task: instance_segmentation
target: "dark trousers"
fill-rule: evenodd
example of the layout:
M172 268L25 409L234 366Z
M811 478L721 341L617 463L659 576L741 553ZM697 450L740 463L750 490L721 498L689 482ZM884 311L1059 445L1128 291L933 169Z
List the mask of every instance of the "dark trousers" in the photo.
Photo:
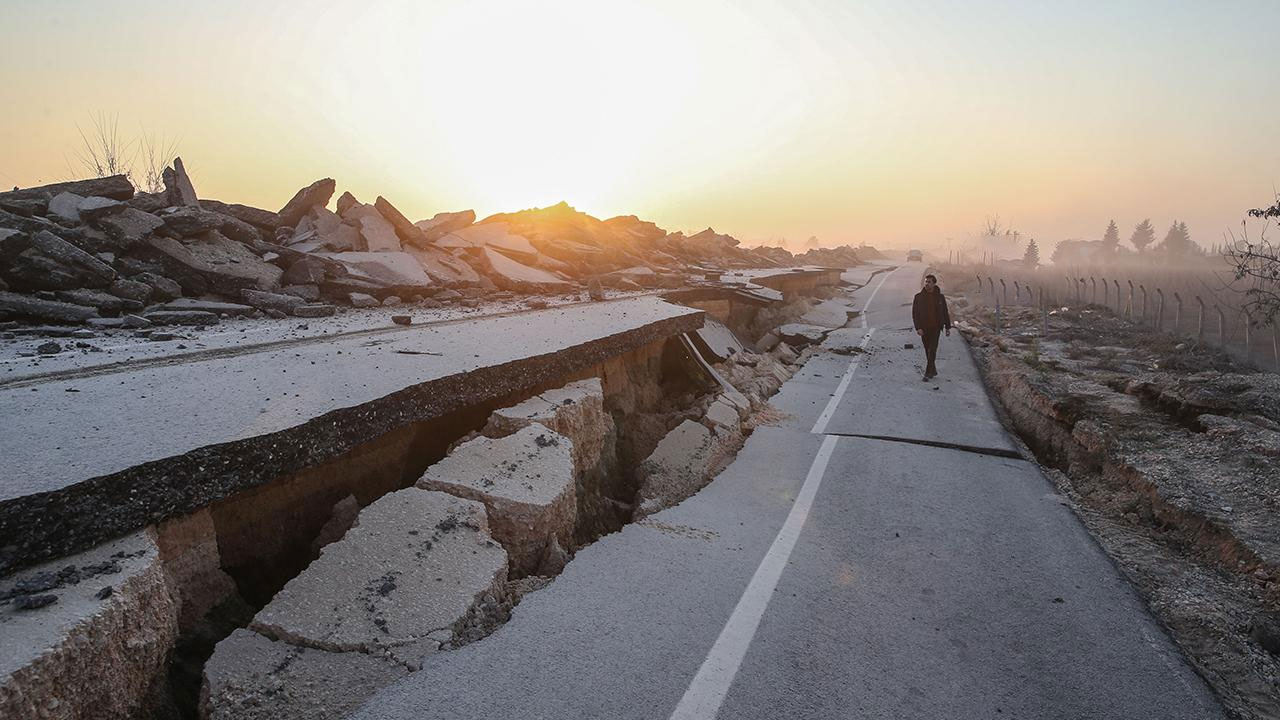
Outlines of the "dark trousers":
M935 364L941 328L922 328L922 343L924 347L927 361L927 365L925 370L925 374L930 375L934 375L938 373Z

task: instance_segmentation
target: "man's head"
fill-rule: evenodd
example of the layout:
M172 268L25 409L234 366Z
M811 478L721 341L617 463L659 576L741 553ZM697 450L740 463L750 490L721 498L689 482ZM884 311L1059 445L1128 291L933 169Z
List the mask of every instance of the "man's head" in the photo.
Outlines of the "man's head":
M927 274L924 279L924 290L927 291L932 292L937 290L937 280L936 276L932 274Z

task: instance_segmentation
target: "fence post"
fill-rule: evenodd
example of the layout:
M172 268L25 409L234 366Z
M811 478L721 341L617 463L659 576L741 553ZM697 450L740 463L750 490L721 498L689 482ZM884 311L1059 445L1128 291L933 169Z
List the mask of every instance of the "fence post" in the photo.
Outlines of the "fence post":
M1165 300L1163 292L1161 288L1156 288L1155 292L1156 292L1158 299L1155 327L1158 332L1162 330L1163 311L1164 313Z
M1129 291L1128 300L1125 307L1125 316L1126 320L1132 320L1135 301L1135 289L1132 280L1127 280Z
M1084 292L1086 285L1084 278L1077 278L1077 304L1086 304L1084 297Z
M1203 342L1204 336L1205 304L1199 295L1195 295L1195 299L1199 307L1197 333L1197 342Z
M995 295L994 288L994 282L991 276L987 276L987 279L990 292L993 298L994 299L998 300Z
M1179 333L1183 314L1183 302L1178 292L1174 291L1174 296L1176 303L1175 323L1173 331L1176 336Z
M1044 289L1043 283L1040 287L1039 299L1040 297L1040 307L1042 314L1042 337L1047 337L1048 315L1047 305L1045 304Z
M1141 317L1138 324L1145 324L1147 316L1148 306L1148 294L1143 284L1140 283L1138 286L1142 294L1142 298Z
M1220 305L1215 304L1215 309L1218 316L1219 342L1219 346L1225 349L1225 315Z
M1005 279L1001 277L1002 294L1003 302L1006 306L1008 305L1007 294L1007 285Z
M1013 284L1015 288L1015 304L1021 302L1021 287L1019 281L1015 280Z
M1109 309L1110 309L1109 302L1109 287L1105 277L1102 280L1102 285L1104 289L1104 300L1103 305Z
M982 281L981 276L977 275L975 275L978 285L978 294L982 294Z
M1122 312L1122 303L1121 292L1118 280L1113 279L1113 283L1115 287L1117 299L1116 312L1119 316Z
M1091 304L1096 305L1097 297L1096 298L1097 283L1096 278L1090 275L1091 293L1092 291L1091 300Z
M1251 316L1248 311L1242 311L1245 320L1244 325L1245 349L1245 355L1246 361L1251 360L1251 327L1252 325Z

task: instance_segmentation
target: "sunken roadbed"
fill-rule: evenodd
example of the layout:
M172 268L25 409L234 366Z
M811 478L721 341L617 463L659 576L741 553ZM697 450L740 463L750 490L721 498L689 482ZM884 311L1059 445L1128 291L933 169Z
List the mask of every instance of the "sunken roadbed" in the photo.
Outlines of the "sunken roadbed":
M21 441L7 444L5 471L0 488L0 572L73 553L165 519L187 514L241 491L328 461L401 427L436 418L560 378L643 346L702 327L704 313L649 297L409 328L372 337L363 334L170 364L120 365L105 371L32 378L0 386L0 414L6 418L6 434Z

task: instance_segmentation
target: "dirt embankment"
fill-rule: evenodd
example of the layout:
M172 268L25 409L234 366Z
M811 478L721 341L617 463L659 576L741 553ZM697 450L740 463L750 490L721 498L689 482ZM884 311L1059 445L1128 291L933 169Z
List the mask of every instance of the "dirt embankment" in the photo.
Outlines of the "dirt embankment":
M962 322L986 381L1009 423L1076 507L1081 517L1236 718L1280 718L1280 375L1244 368L1219 351L1128 323L1101 307L1053 308L1044 333L1044 315L1032 308L1003 307L999 333L993 311L982 304L983 295L957 296Z

